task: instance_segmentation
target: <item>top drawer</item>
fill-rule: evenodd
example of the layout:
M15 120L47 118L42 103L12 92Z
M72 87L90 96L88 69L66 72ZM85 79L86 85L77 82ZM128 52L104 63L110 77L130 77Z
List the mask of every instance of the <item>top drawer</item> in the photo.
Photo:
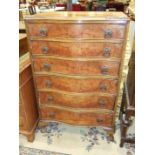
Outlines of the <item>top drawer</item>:
M89 38L95 39L99 38L104 39L122 39L124 38L125 30L125 25L107 24L81 24L61 23L43 24L34 24L30 23L29 25L28 23L28 29L30 36L39 37L46 37L65 38Z

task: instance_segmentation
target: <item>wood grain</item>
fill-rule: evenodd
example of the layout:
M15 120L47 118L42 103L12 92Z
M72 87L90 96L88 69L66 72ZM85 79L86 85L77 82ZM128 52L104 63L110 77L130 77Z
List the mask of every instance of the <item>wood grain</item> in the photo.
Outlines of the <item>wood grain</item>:
M40 33L41 28L46 29L47 33L46 33L45 37L66 38L93 38L91 39L102 38L107 39L105 36L105 31L110 30L112 31L112 37L108 38L109 39L123 39L124 37L125 27L124 25L106 24L68 24L67 23L61 24L57 23L59 24L53 23L55 24L47 24L41 23L43 24L29 24L28 27L30 36L35 36L37 37L42 36Z
M22 130L27 130L27 126L25 118L24 109L22 104L20 104L19 107L19 128Z
M61 93L55 92L39 92L39 98L40 104L55 105L70 107L75 108L87 108L85 109L92 108L102 108L106 109L113 110L115 100L115 96L111 95L108 96L104 95L97 95L93 94L82 96L84 95L78 94L74 95Z
M55 120L77 125L100 125L104 127L109 127L113 131L109 134L113 134L115 121L116 108L119 104L115 102L115 96L117 101L119 96L116 97L120 91L118 88L122 74L122 68L123 64L125 44L126 40L128 19L123 13L113 12L55 12L53 13L48 13L31 16L26 17L26 27L29 41L29 45L31 56L32 65L36 87L40 114L40 119L48 121ZM105 47L110 49L110 53L108 57L103 52ZM107 103L102 107L100 106L99 101L104 99ZM103 68L107 67L109 71L103 72ZM50 101L47 99L50 95ZM51 96L53 99L51 102Z
M68 74L77 75L103 75L118 76L119 70L119 63L114 61L110 62L111 61L98 61L100 60L92 61L75 61L69 60L53 59L41 58L37 58L33 60L34 64L34 68L35 72L39 72L56 73Z
M20 94L19 115L19 125L20 133L27 135L31 134L33 138L34 136L34 132L36 125L38 121L39 116L38 115L37 105L35 93L33 81L32 74L31 65L25 65L25 62L27 62L26 58L25 61L21 61L20 64L21 66L19 67L23 69L20 70L19 79L19 90ZM32 138L31 140L33 140Z
M28 130L32 130L31 129L37 120L38 118L37 105L36 101L34 88L32 76L31 66L30 66L24 70L20 75L20 92L23 108L24 106L24 110L26 114L25 118L26 117L27 118Z
M122 48L122 43L106 43L108 42L101 43L97 42L97 41L93 43L89 42L61 42L43 41L31 41L31 50L32 54L38 54L58 56L73 57L91 57L112 58L121 58ZM108 55L105 52L105 48L107 48L110 50ZM44 52L44 48L46 48L49 50L45 51Z
M41 119L52 120L56 120L72 124L85 125L93 125L102 126L111 127L112 125L112 120L113 114L107 113L94 113L90 112L84 113L85 112L77 113L65 110L61 110L56 108L46 107L42 107L41 109L40 107L41 115Z
M118 80L116 79L98 79L94 78L82 79L72 78L57 76L35 76L36 84L37 85L37 89L54 89L66 91L71 92L99 92L110 93L115 94L117 91L117 86ZM48 86L47 81L50 81L52 85ZM107 88L105 89L101 89L102 86L104 86Z

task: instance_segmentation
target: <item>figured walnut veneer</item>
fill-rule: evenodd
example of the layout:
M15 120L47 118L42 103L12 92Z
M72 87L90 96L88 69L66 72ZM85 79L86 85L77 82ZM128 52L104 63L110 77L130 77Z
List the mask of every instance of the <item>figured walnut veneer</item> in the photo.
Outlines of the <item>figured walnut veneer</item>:
M43 119L45 119L52 120L50 119L62 121L72 124L91 125L102 125L108 127L112 127L112 121L113 115L109 113L103 113L85 112L76 112L59 109L51 107L45 107L40 109L41 111L41 115Z
M107 96L102 94L95 95L97 94L89 94L83 95L80 93L73 94L69 93L64 94L66 93L55 92L57 91L52 92L42 91L44 92L39 92L40 100L40 104L53 105L63 106L67 107L76 108L83 108L87 109L92 108L96 108L113 110L115 102L115 95L111 95Z
M85 78L81 79L77 78L72 78L57 76L49 76L43 75L45 76L36 76L35 78L37 86L37 89L54 89L61 90L69 92L87 92L99 92L110 93L114 94L117 92L117 88L118 80L116 79L111 79L93 78Z
M124 56L124 50L126 42L128 18L123 13L117 12L55 12L51 13L39 14L33 16L29 16L25 18L26 25L33 72L40 115L40 119L47 121L55 120L77 125L93 125L102 126L109 131L110 137L114 133L115 119L115 114L117 106L116 100L117 100L122 73L123 60Z
M69 23L63 24L56 23L52 24L45 24L41 23L43 24L29 24L28 27L29 32L30 36L36 37L40 37L40 29L44 28L47 32L46 35L47 37L64 38L93 38L91 39L101 38L105 39L105 31L111 29L113 32L112 39L123 39L125 34L125 29L124 25L110 24L95 24L91 23L87 24L67 24Z
M34 59L34 71L36 72L59 73L66 74L83 75L105 75L118 76L119 70L119 62L113 61L103 61L95 60L87 61L89 60L84 61L74 60L67 60L43 58L36 58L38 59ZM104 68L105 66L105 70Z
M43 41L37 40L39 41L31 41L31 50L32 54L36 55L43 54L47 56L52 56L71 57L90 57L111 58L121 58L122 50L122 43L118 43L102 42L98 42L96 41L92 43L92 42L72 42L52 41ZM45 48L46 48L47 46L47 50L46 52L42 49ZM104 51L109 48L109 52Z

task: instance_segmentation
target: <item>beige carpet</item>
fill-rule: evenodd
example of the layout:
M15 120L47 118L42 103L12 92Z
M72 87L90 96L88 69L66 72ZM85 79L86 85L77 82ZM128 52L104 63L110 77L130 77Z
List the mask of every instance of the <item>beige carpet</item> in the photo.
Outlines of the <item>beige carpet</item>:
M120 141L120 131L119 124L118 122L116 126L115 141L113 142L108 142L106 138L106 132L101 128L103 127L94 127L72 126L67 124L55 122L52 122L46 125L40 125L37 130L35 136L35 141L32 143L27 142L26 137L22 135L20 135L20 147L25 147L32 148L54 152L56 152L73 155L126 155L134 155L134 148L127 144L122 148L119 147ZM129 135L132 135L134 132L134 122L131 128L130 127L130 131ZM33 152L33 154L29 153L30 154L22 154L25 155L39 155ZM47 155L49 154L44 154Z

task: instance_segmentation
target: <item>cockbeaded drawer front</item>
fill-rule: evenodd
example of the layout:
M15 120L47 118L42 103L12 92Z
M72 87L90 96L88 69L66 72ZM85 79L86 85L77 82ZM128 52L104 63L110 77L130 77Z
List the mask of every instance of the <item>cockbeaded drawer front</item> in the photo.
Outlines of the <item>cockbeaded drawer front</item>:
M34 37L38 37L47 38L45 37L52 38L83 38L96 39L100 38L105 39L124 39L125 33L125 27L124 25L112 24L99 24L91 23L87 24L73 23L58 23L46 24L42 23L34 24L30 23L32 24L28 24L28 31L30 36Z
M107 95L100 93L102 94L95 94L89 93L85 94L81 93L72 93L53 91L51 92L39 92L39 98L40 104L45 105L55 105L67 107L76 108L86 108L84 109L96 108L113 110L114 109L115 97L117 96L113 95Z
M65 41L42 41L40 40L36 41L34 40L30 42L31 44L31 50L32 54L39 55L53 56L68 57L82 57L89 58L87 57L95 58L93 57L108 58L115 58L119 59L121 58L122 50L122 43L105 42L101 41L100 42L96 40L92 41L73 41L73 39L69 41L63 40Z
M101 126L112 127L113 114L109 113L105 113L91 112L76 112L68 109L66 110L53 107L44 107L40 108L41 115L41 119L48 120L55 120L64 122L72 124L85 125L94 125Z
M49 90L53 89L60 90L64 91L81 93L88 92L99 92L116 94L117 90L118 80L116 79L107 79L100 77L101 78L83 77L79 77L71 76L73 77L63 76L59 76L52 75L50 76L35 76L36 83L37 87L37 89L42 90Z
M82 60L72 60L47 58L35 58L34 60L33 58L34 68L35 72L56 73L66 74L75 75L81 75L79 76L86 75L84 76L91 75L103 75L118 76L120 62L115 61L97 60L86 60L88 59Z

